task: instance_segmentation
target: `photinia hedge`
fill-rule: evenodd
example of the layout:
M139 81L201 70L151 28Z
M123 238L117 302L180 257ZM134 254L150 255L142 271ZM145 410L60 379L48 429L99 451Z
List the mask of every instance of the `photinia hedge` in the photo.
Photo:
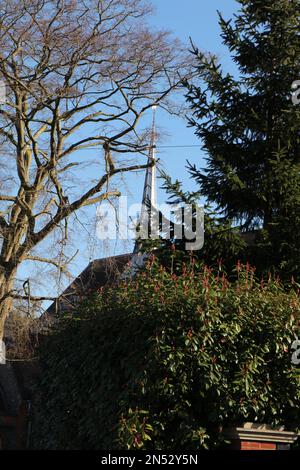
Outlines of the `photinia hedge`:
M222 430L226 425L250 421L277 425L281 423L294 430L299 422L300 397L299 382L291 361L291 345L297 333L300 305L298 286L294 285L288 290L284 289L278 280L256 281L253 268L237 264L234 281L230 282L220 268L215 272L206 267L195 266L193 260L183 265L181 273L173 274L157 264L153 256L145 269L134 278L89 295L79 303L76 311L65 316L43 344L41 350L42 378L39 384L34 427L35 443L36 448L65 449L148 449L162 450L218 448L224 444Z

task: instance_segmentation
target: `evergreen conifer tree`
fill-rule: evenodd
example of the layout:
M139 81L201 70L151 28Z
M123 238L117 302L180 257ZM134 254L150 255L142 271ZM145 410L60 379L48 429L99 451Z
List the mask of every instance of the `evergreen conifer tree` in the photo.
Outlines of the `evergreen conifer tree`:
M299 231L300 187L300 106L292 97L292 84L300 78L300 0L239 0L240 8L234 20L226 21L219 12L222 39L230 52L237 69L237 74L225 73L215 56L202 54L193 44L198 80L187 84L187 98L193 113L189 123L202 141L207 157L207 167L203 170L189 164L189 171L199 184L202 195L215 205L222 215L241 224L244 230L260 228L262 236L259 243L265 258L262 263L266 269L272 264L288 267L290 274L300 262L294 259L300 252L297 235Z

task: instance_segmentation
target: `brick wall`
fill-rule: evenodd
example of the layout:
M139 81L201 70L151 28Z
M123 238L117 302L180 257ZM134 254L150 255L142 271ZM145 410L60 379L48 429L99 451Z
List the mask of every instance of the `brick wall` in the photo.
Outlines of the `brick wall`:
M276 450L277 447L275 443L263 442L246 441L242 441L240 444L240 450Z
M297 433L285 430L283 426L275 428L265 424L253 423L243 423L239 426L235 426L225 429L224 434L226 438L230 443L229 448L237 450L288 450L292 444L296 442L299 436Z

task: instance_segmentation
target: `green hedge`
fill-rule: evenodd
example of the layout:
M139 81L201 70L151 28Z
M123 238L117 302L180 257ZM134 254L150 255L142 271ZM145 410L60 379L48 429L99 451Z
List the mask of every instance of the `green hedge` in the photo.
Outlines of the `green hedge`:
M180 448L190 449L215 448L222 445L222 428L228 424L246 421L254 421L271 424L284 424L294 429L299 421L300 396L298 380L292 367L290 347L296 333L300 304L298 292L294 287L288 292L281 287L278 281L257 282L250 267L237 266L237 281L230 283L220 271L215 273L206 268L196 270L194 265L184 266L180 276L165 271L152 260L145 271L132 280L89 296L81 302L72 317L66 317L44 343L41 352L43 375L39 385L34 430L36 447L54 449L116 449L133 448L174 450Z

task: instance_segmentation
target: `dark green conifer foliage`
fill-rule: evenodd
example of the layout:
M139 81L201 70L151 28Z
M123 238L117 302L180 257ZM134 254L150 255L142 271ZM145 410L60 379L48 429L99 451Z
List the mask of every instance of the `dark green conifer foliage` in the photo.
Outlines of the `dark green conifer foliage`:
M199 183L201 192L210 202L215 204L226 217L243 223L245 228L262 227L269 231L271 224L279 220L281 207L291 205L295 209L295 201L299 196L299 184L284 194L283 187L291 185L289 179L282 180L278 186L278 171L285 164L285 175L299 173L300 155L300 105L294 105L291 98L292 90L292 83L300 78L300 0L239 0L240 10L233 20L227 21L219 14L223 42L227 46L238 69L236 76L224 72L214 56L208 57L193 46L199 80L188 84L187 98L193 112L189 124L195 127L196 134L202 139L204 148L207 154L207 166L204 172L190 165L190 172Z

